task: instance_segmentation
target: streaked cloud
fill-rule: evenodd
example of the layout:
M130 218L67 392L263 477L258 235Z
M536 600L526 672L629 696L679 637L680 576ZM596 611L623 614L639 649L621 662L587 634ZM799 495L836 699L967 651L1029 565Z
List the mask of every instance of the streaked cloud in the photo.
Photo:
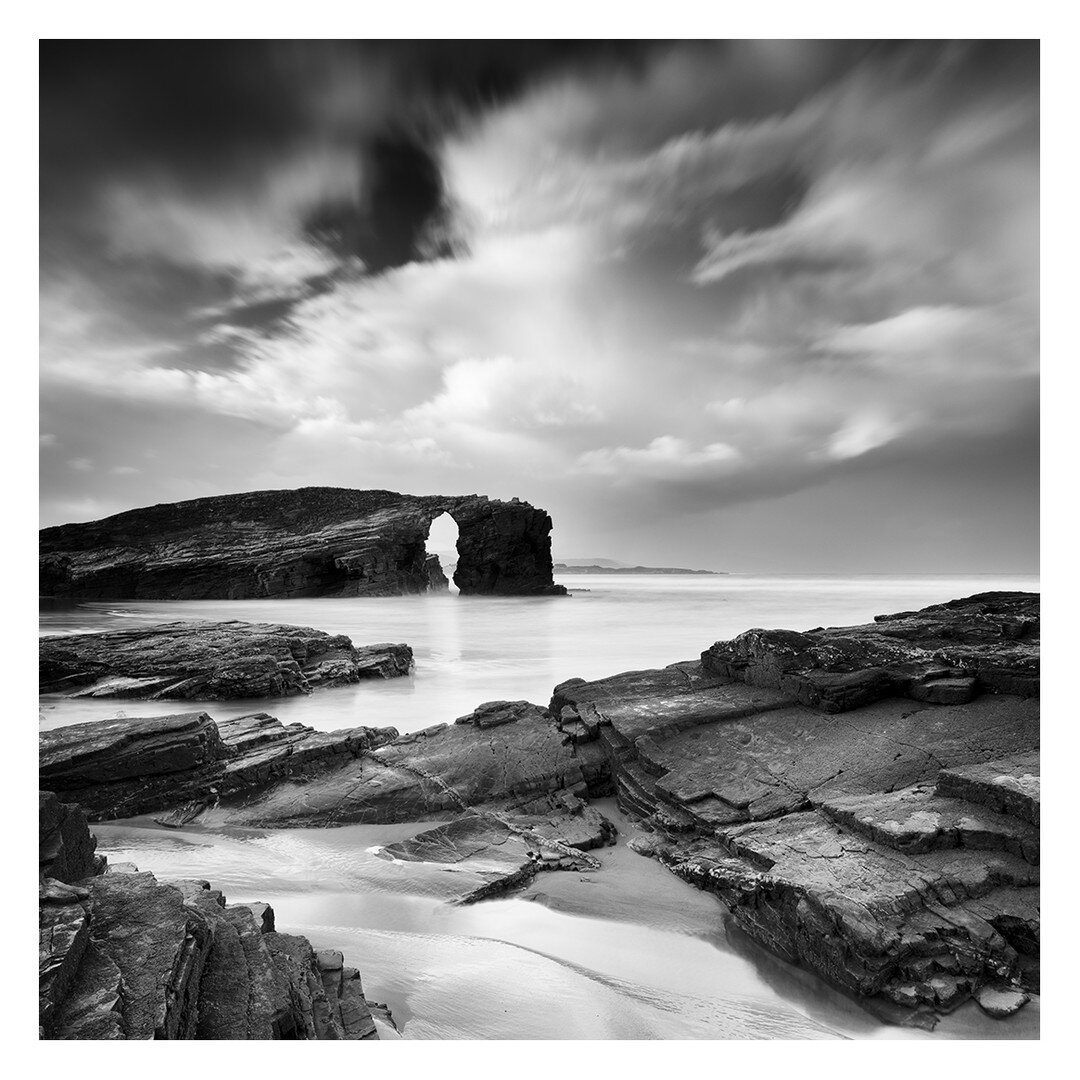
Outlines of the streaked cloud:
M78 479L113 508L217 490L327 482L415 490L473 490L535 498L558 516L581 518L589 550L631 521L652 546L694 543L671 515L715 518L828 484L852 485L849 522L858 527L860 493L876 476L939 474L943 458L976 462L965 473L1008 476L1015 505L1026 504L1029 473L995 457L1033 446L1038 378L1038 116L1036 52L1023 43L660 43L619 54L536 56L486 100L466 93L475 72L452 71L449 94L407 70L396 45L367 67L345 48L273 59L290 96L278 131L271 124L214 170L158 145L148 159L95 164L84 202L56 210L44 224L66 258L45 258L42 294L42 425L65 443L62 458L42 439L46 515L52 519L77 503L62 462L101 462ZM146 447L140 409L162 435Z

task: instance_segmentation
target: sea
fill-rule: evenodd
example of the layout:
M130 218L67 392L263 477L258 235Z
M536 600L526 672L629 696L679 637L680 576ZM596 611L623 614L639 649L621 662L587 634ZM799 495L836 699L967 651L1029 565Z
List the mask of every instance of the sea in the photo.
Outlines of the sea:
M362 973L367 998L389 1003L403 1039L1038 1038L1038 1001L1007 1022L990 1021L971 1002L943 1021L933 1034L882 1023L814 977L771 956L727 926L722 905L626 847L639 828L611 802L602 807L620 828L618 845L600 853L605 868L595 874L545 873L520 895L466 907L448 906L421 876L388 884L376 848L424 829L422 824L286 830L164 829L145 819L94 825L100 848L114 862L131 862L162 877L207 877L233 901L269 901L277 913L278 929L307 935L317 947L339 948ZM325 731L366 724L409 732L464 716L484 701L524 699L546 705L556 684L573 677L589 679L696 658L711 644L755 627L803 630L868 622L874 617L991 590L1040 590L1037 576L807 576L572 574L559 579L572 593L567 597L495 598L440 594L391 598L218 601L42 602L41 635L86 633L182 619L286 622L349 635L355 643L407 642L414 650L415 670L408 678L366 682L289 699L168 703L73 700L46 694L39 700L41 729L125 715L143 716L202 709L219 719L260 710Z

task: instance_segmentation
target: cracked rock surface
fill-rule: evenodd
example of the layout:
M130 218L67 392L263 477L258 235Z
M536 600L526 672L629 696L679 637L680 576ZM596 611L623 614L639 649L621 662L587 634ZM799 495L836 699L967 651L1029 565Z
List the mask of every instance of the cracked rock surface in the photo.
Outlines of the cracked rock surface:
M73 852L93 852L94 841L78 808L62 804L52 792L41 792L41 872L39 894L39 1034L46 1039L378 1039L376 1028L357 971L343 966L340 953L314 951L305 938L274 932L273 911L266 905L227 905L224 896L204 881L164 882L130 867L107 867L102 857L57 862L57 832L66 836ZM48 875L66 873L68 881Z
M322 733L300 724L285 725L267 713L256 713L216 723L203 711L146 718L120 718L73 725L39 733L39 784L80 805L95 820L133 816L158 811L171 811L160 819L164 824L182 824L223 797L330 770L395 737L396 730L361 727Z
M879 619L868 626L795 633L755 630L707 649L700 660L588 682L574 678L556 687L550 708L573 743L605 748L620 806L655 831L634 848L659 859L680 877L719 896L748 936L788 960L802 964L888 1015L927 1025L971 996L998 1018L1019 1009L1039 987L1039 805L1038 596L995 592Z

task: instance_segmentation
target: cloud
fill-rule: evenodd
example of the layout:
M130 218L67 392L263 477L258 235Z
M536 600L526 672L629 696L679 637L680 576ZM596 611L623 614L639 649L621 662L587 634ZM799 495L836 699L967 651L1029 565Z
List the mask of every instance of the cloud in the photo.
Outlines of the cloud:
M144 408L181 430L198 423L200 442L129 481L132 491L158 474L220 471L240 430L258 462L236 485L327 482L435 491L444 486L547 497L594 522L628 504L694 514L811 488L902 460L929 473L973 444L1030 447L1038 369L1037 88L1031 50L1019 45L768 43L659 44L617 61L540 65L483 104L443 103L388 62L370 77L344 52L298 97L286 137L238 154L217 184L202 169L154 170L139 162L95 178L112 252L150 280L163 260L184 263L192 277L160 277L153 289L93 280L78 264L50 271L43 294L42 388L46 400L81 395L103 413ZM358 252L373 221L371 199L395 200L387 179L409 154L378 158L371 142L405 84L413 87L399 111L426 177L406 227L367 266ZM102 454L91 431L72 449L115 470L137 457ZM312 213L329 205L353 247L309 226ZM988 475L1001 465L989 452L980 468Z
M742 457L738 450L726 443L711 443L699 449L692 447L686 440L668 435L655 437L645 448L616 447L589 451L578 457L577 467L582 471L600 476L627 477L665 480L685 478L689 475L706 472L715 476L728 475L739 467Z

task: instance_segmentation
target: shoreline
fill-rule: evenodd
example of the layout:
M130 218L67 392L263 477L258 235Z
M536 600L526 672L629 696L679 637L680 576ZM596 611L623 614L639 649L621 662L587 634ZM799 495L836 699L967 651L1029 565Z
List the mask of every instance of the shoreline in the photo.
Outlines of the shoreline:
M529 907L544 908L557 928L561 938L592 940L603 933L634 941L651 939L636 929L690 938L702 945L701 959L728 966L742 979L747 973L815 1029L822 1026L836 1038L886 1040L1039 1039L1039 1000L1036 996L1018 1015L1002 1020L991 1019L971 1001L940 1021L933 1033L886 1022L806 969L785 962L738 931L722 904L626 846L635 835L646 835L609 798L593 803L620 828L617 847L604 849L602 868L588 875L548 873L503 896L456 909L418 886L431 873L419 863L404 867L413 880L371 882L369 868L382 869L380 862L357 859L375 845L401 841L440 823L428 820L388 825L356 825L327 829L263 829L211 825L189 826L180 833L158 826L146 817L95 824L101 853L132 861L164 878L199 873L238 903L268 902L276 909L279 930L306 935L316 948L337 948L362 971L368 996L387 1002L404 1039L415 1037L409 1030L410 1020L423 1019L409 1003L413 989L384 973L375 959L395 956L395 938L404 934L402 951L410 952L409 935L418 933L434 942L441 936L439 909L460 937L462 912L474 938L528 951ZM243 878L230 888L228 877L206 857L210 849L262 842L277 852L316 847L302 865L294 857L285 863L299 875L291 884L270 871L271 887ZM352 867L339 882L313 883L306 869L321 853L329 866ZM351 903L367 913L366 925L323 923L323 912L346 912ZM164 860L168 874L154 866L154 852L163 848L192 850L193 858ZM389 929L398 902L414 910L403 929ZM755 1036L684 1034L655 1037L695 1038ZM561 968L567 961L554 954L540 952L546 961ZM457 1036L427 1034L432 1038L479 1038L475 1033ZM375 950L366 954L362 942L377 938ZM129 836L136 842L116 845L119 836ZM376 898L372 906L358 901L358 896ZM477 961L466 959L459 965L466 970ZM518 941L506 933L517 926ZM423 983L435 977L417 972Z

